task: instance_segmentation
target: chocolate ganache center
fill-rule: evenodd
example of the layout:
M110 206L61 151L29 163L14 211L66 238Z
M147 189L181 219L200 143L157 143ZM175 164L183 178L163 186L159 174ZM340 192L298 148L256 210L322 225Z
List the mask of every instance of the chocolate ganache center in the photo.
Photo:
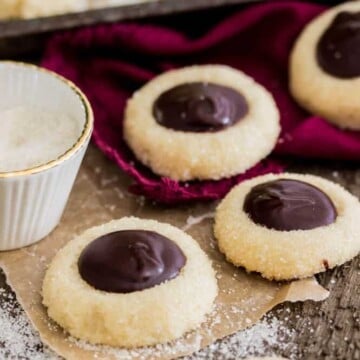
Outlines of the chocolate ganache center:
M111 233L101 236L90 243L81 253L78 263L79 272L82 278L90 285L99 290L116 293L127 293L141 290L149 288L176 277L185 264L186 260L185 256L176 243L165 237L155 232L142 230L125 230Z
M234 89L224 86L211 83L192 82L179 85L161 94L154 103L153 108L153 114L157 122L161 125L165 127L180 131L189 132L213 132L218 131L233 125L242 119L248 113L248 105L244 96Z
M307 183L301 181L288 179L280 179L260 184L252 188L245 198L244 206L244 210L255 223L264 226L268 228L282 231L301 230L308 230L328 225L334 222L337 216L336 208L330 198L322 191L316 187Z
M360 76L360 12L340 12L335 18L319 40L317 47L317 59L320 66L324 71L338 78L351 78Z

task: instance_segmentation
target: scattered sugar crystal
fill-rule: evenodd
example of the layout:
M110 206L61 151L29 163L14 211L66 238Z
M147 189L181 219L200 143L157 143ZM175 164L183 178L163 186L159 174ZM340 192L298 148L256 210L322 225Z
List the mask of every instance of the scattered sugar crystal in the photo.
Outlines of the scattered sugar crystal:
M144 207L144 206L146 202L146 200L144 196L138 196L136 199L136 201L140 208Z
M113 188L116 194L119 199L123 199L124 197L124 193L117 187L115 187Z
M102 178L100 182L101 187L107 187L107 186L112 184L118 182L119 178L118 176L114 175L114 176L106 178Z
M277 349L277 352L282 352L290 348L295 349L295 345L290 341L294 338L295 330L287 328L286 324L276 318L268 316L265 316L260 322L249 328L239 332L213 344L202 350L196 353L196 356L186 358L187 360L192 359L204 359L215 360L238 359L253 356L266 356L275 355L268 349Z
M0 153L0 172L7 172L27 169L47 163L57 158L63 154L75 144L81 133L82 129L80 122L65 114L25 107L17 107L0 112L1 124Z
M43 345L38 334L31 325L25 314L16 301L15 296L1 288L0 293L0 359L20 359L43 360L52 360L59 359L55 354L45 347Z
M284 322L268 315L252 327L239 332L224 339L216 342L188 357L182 358L184 360L206 359L213 360L217 360L238 359L250 356L269 356L274 354L272 349L276 349L277 352L282 352L290 348L295 350L295 345L290 341L294 338L295 330L287 328ZM69 338L69 342L87 350L91 350L96 352L103 357L111 356L118 360L129 360L135 357L142 359L152 359L162 355L169 356L174 353L185 352L194 347L199 347L202 339L201 335L196 335L189 344L181 341L175 341L174 343L132 350L127 350L117 349L105 346L97 346L73 338ZM218 316L213 315L211 321L211 326L207 329L210 333L212 327L220 321ZM188 334L184 337L189 340L191 335ZM290 356L291 360L295 356Z
M272 351L283 353L289 349L296 350L293 340L296 333L294 329L289 329L284 322L268 314L263 319L253 326L216 342L188 357L183 360L202 359L217 360L238 359L253 356L273 355ZM37 333L32 327L24 312L19 306L14 296L5 289L0 288L0 359L16 359L49 360L60 359L55 354L43 345ZM121 360L133 359L135 357L142 359L152 359L160 355L170 355L180 352L185 352L201 345L202 335L187 334L185 337L189 343L182 341L175 341L174 343L139 349L131 350L118 349L105 346L97 346L72 338L68 338L69 346L77 346L98 353L97 357L112 356L116 359ZM214 326L220 322L220 318L217 314L222 308L218 308L210 317L210 325L207 330L210 334ZM232 319L231 313L239 312L243 314L243 310L238 306L233 306L227 319ZM286 307L283 311L291 310ZM290 359L295 357L290 355Z
M206 213L196 217L192 216L190 216L187 218L186 225L181 229L185 231L187 231L188 230L195 225L196 225L202 222L203 220L208 219L214 218L215 214L214 212L209 212L211 213Z

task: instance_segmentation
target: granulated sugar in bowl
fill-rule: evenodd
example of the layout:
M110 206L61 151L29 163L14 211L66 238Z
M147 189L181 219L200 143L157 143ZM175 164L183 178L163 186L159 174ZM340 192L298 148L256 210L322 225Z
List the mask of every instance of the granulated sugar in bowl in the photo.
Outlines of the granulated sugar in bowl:
M29 64L0 61L0 126L1 130L0 137L0 250L9 250L29 245L41 239L51 232L59 222L91 136L93 125L93 114L89 102L81 91L69 81L49 71Z

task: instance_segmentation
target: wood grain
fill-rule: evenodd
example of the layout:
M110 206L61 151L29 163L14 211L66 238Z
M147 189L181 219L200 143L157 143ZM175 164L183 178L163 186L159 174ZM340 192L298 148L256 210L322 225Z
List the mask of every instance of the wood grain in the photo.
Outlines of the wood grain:
M290 306L291 313L278 311L278 317L284 319L289 316L288 322L296 329L298 334L296 339L297 349L292 349L299 359L360 359L360 289L358 285L360 281L360 258L359 255L356 259L342 266L318 276L320 283L330 290L330 296L325 302L317 304L309 302ZM294 164L291 170L319 175L341 184L356 196L360 198L360 170L356 164L352 164L328 162L329 163L310 163Z
M274 351L279 355L299 359L326 359L331 360L360 359L360 286L360 256L351 262L318 276L319 282L331 291L329 299L319 304L309 302L303 303L282 305L272 311L271 315L283 320L288 326L296 330L296 336L291 341L291 345L287 350L282 352L275 348L269 348L269 352ZM0 48L11 49L15 52L19 47L19 42L14 39L19 38L24 47L31 43L32 35L47 32L61 28L69 28L80 25L88 25L100 22L112 22L127 19L132 19L192 10L213 6L214 7L227 4L243 3L243 0L177 0L172 1L155 2L144 5L135 5L121 8L100 10L81 14L66 15L40 20L4 22L0 24ZM339 183L360 198L360 171L355 164L327 162L298 162L291 165L290 170L319 175ZM4 275L0 273L0 286L11 292L11 290L6 284ZM236 344L229 348L229 354L236 354ZM237 359L236 355L229 355L225 359ZM27 38L19 37L25 34L31 35ZM88 160L85 166L91 166ZM109 167L115 169L113 165L109 163ZM196 353L193 358L196 359Z
M295 337L288 339L289 345L284 351L274 347L268 349L269 353L273 352L287 358L313 360L321 359L332 360L341 360L360 359L360 286L360 255L352 261L317 276L319 283L331 291L328 299L321 303L310 302L291 304L283 304L271 311L270 315L282 320L290 328L295 329ZM340 184L360 199L360 170L356 163L324 162L293 161L287 170L302 173L308 173L324 177ZM238 358L234 355L219 357L216 360L234 360ZM236 354L236 344L228 347L229 354ZM226 338L221 342L227 342Z

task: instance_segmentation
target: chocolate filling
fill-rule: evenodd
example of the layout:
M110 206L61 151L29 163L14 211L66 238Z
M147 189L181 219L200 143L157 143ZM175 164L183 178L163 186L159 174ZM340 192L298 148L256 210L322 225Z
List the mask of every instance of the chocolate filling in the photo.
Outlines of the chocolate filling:
M127 293L146 289L162 283L163 282L175 278L186 263L186 259L181 249L171 240L157 233L151 231L137 230L126 230L110 233L102 236L91 242L81 253L78 263L79 272L82 278L90 285L96 289L116 293Z
M335 18L319 40L317 47L317 61L321 68L326 72L338 78L351 78L360 76L360 12L350 13L352 12L340 12Z
M218 131L233 125L242 119L248 113L248 105L244 96L237 91L228 87L210 83L193 82L180 85L173 88L161 94L155 102L153 106L153 115L158 123L162 126L176 130L187 132L213 132Z
M285 179L280 179L256 185L247 195L244 204L244 210L255 223L264 226L268 228L282 231L301 230L308 230L328 225L334 222L337 216L336 208L330 198L322 191L316 187L302 181Z

